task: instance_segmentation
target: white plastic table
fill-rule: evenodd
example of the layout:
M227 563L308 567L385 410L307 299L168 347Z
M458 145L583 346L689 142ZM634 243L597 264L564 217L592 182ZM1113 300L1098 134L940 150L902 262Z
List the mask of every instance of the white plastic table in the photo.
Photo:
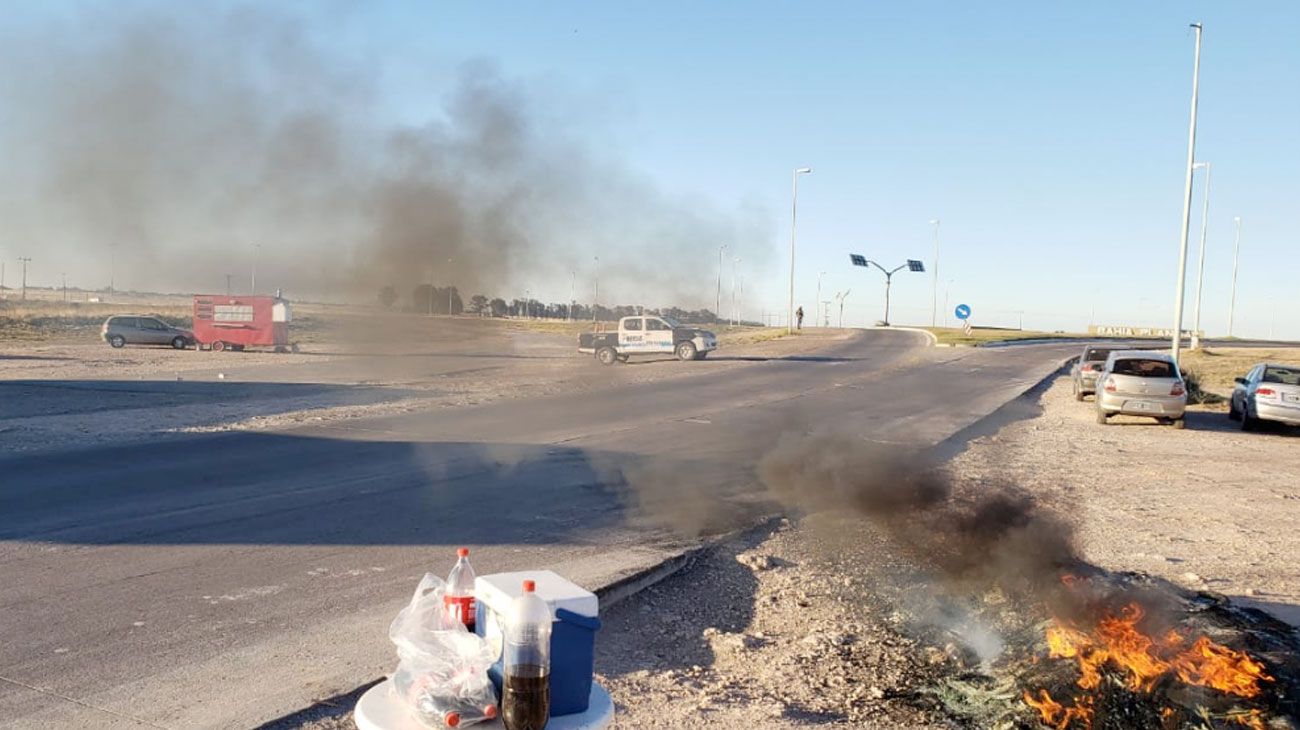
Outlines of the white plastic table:
M393 688L391 679L387 679L364 693L354 709L354 720L359 730L428 730L402 704ZM614 716L614 707L611 698L605 689L593 680L587 712L550 718L545 730L599 730L611 726ZM504 730L504 726L499 718L493 721L469 726L476 730Z

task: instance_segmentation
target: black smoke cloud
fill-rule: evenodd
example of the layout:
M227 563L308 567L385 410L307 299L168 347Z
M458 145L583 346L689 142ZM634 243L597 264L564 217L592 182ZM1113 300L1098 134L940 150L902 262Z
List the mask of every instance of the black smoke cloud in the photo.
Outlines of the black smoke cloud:
M759 464L759 475L774 497L788 508L809 512L853 512L872 520L894 547L903 551L918 566L940 577L950 587L977 592L997 588L1010 595L1054 601L1061 595L1061 572L1081 569L1082 563L1074 547L1074 529L1068 520L1011 484L982 484L978 490L959 490L924 450L896 445L882 445L840 432L787 432Z
M677 199L613 159L604 145L593 142L588 113L558 91L510 78L488 61L469 61L456 68L450 90L422 106L436 110L421 124L389 122L379 64L325 52L305 25L277 11L248 7L190 10L111 4L37 30L8 36L0 52L0 134L11 155L0 176L0 226L48 271L62 269L93 287L106 285L110 246L116 245L119 288L183 291L220 289L228 272L243 282L256 255L260 290L282 287L298 296L373 297L379 287L391 283L404 298L416 284L431 280L472 293L521 297L525 288L560 302L569 299L570 271L578 270L578 300L589 300L594 257L600 256L601 301L694 307L711 303L717 246L725 244L753 265L767 258L769 217L748 209L729 214Z

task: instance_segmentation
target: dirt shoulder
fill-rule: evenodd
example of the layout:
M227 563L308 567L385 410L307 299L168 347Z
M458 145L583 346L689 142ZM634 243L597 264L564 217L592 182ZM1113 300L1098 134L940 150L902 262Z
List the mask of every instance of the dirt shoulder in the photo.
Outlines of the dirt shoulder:
M1041 413L976 441L949 465L953 475L975 489L982 483L1011 482L1042 495L1045 502L1074 517L1079 546L1085 559L1108 569L1145 571L1191 588L1228 594L1234 601L1266 610L1294 625L1300 625L1300 533L1295 526L1300 523L1300 430L1246 433L1219 411L1189 411L1186 431L1156 425L1150 419L1114 418L1108 427L1095 424L1093 402L1074 402L1068 378L1060 378L1040 396Z
M771 332L756 327L723 332L722 349L707 361L682 363L671 357L639 358L625 365L604 367L578 352L568 332L540 332L505 321L401 316L378 321L345 321L329 334L334 338L305 343L299 355L256 351L219 353L139 347L112 349L92 335L68 342L0 341L0 429L6 452L15 453L129 442L199 432L284 429L301 425L477 405L499 400L588 392L754 366L766 359L813 354L853 336L842 330L820 330L789 338L771 338Z

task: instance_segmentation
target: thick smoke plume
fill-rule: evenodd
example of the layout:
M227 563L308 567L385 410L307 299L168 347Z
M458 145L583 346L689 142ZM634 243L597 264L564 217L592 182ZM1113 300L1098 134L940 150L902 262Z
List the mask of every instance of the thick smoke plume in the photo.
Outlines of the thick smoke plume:
M676 199L618 163L588 119L603 116L555 89L510 78L485 61L428 70L437 99L392 98L384 94L384 68L375 60L354 60L317 42L308 27L274 10L163 5L151 10L113 3L0 39L0 144L13 153L0 169L0 228L7 245L39 258L35 271L68 271L70 284L106 287L114 254L118 289L222 291L229 273L244 290L255 258L259 290L283 288L293 296L375 298L380 287L392 285L405 304L417 284L455 285L465 301L474 294L568 301L575 270L579 302L590 302L596 255L600 257L601 301L696 307L710 302L717 247L725 243L752 265L762 262L769 238L765 215L721 213Z
M985 485L976 493L958 491L923 451L864 442L861 438L833 433L787 433L760 464L760 476L776 498L789 507L807 512L851 511L871 519L895 546L910 556L919 567L938 574L949 586L981 591L996 587L1011 595L1051 600L1060 593L1062 572L1083 565L1074 549L1072 525L1027 494L1008 485Z

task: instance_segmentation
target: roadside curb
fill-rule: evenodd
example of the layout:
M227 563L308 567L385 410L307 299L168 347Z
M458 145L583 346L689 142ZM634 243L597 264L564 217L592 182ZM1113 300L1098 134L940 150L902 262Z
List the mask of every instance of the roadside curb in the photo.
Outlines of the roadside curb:
M914 333L923 335L927 339L929 347L933 347L938 346L938 340L937 335L925 329L913 327L907 327L890 326L886 327L866 327L862 329L877 331L893 331Z

